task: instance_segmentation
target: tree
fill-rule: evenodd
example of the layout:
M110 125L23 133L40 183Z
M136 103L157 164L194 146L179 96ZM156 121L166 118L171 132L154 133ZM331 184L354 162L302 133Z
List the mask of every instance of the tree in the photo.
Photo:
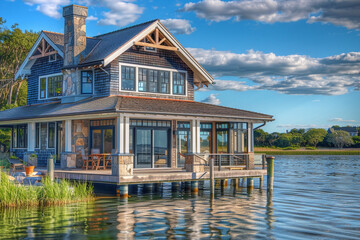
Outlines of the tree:
M6 105L10 106L12 105L16 106L20 106L19 101L19 95L23 88L24 80L22 79L15 79L16 72L19 70L20 66L23 61L38 37L38 33L30 31L23 31L19 28L17 24L13 25L10 29L5 26L6 21L0 17L0 108Z
M291 129L290 133L295 134L293 133L297 133L303 135L305 133L305 129L299 129L293 128L295 129Z
M338 148L342 148L345 146L349 146L355 143L348 132L339 130L340 131L335 131L331 133L327 136L327 141L329 144L334 146Z
M276 140L274 144L278 147L284 148L285 147L290 147L291 145L291 140L292 136L289 134L281 134L279 138Z
M267 138L268 133L261 129L256 129L254 132L254 142L255 146L265 146L267 145L266 140L266 136Z
M327 134L327 131L324 129L318 128L320 129L311 129L307 131L304 135L304 139L308 145L316 147L318 144L318 143L323 141Z

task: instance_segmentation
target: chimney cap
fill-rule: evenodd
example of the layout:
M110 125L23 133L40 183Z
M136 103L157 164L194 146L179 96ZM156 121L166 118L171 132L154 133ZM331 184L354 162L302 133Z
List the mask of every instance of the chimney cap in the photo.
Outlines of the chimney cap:
M69 16L71 15L75 15L85 17L89 16L88 15L88 7L73 4L68 6L63 7L63 17Z

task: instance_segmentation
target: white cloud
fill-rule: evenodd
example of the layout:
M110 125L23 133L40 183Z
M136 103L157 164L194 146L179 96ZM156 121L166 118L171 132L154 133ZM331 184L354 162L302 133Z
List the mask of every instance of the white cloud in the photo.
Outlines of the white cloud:
M280 128L291 129L295 128L298 129L302 128L300 129L318 128L322 128L326 129L330 127L329 125L325 125L309 124L280 124L275 127Z
M87 17L86 20L90 21L94 21L98 20L98 18L94 16L91 15Z
M347 120L340 118L335 118L328 120L331 122L340 122L351 123L355 123L359 121L353 120Z
M109 25L124 26L129 24L137 20L143 12L144 8L137 5L130 0L129 1L125 0L104 0L100 2L96 0L89 0L90 4L99 6L99 4L111 10L103 13L104 17L97 22L102 25Z
M201 101L201 102L215 105L220 105L221 102L220 101L216 96L216 94L211 94L206 98Z
M347 93L350 89L359 90L360 75L360 52L351 52L323 58L314 58L302 55L296 55L278 56L273 53L266 53L250 50L246 53L240 54L224 51L209 50L194 48L188 49L201 65L216 77L229 76L234 76L242 78L247 78L256 84L250 86L243 82L237 81L217 80L215 85L209 88L216 90L233 90L240 91L260 89L272 90L287 94L308 94L331 95L339 95Z
M267 23L282 22L289 22L298 21L303 19L307 19L309 23L318 22L330 23L347 27L349 29L360 29L360 1L356 0L337 1L319 0L254 0L232 1L210 0L205 0L194 3L192 2L187 3L182 10L187 12L194 11L198 17L213 21L225 21L233 18L237 21L246 20L253 20Z
M191 26L189 20L183 19L163 19L165 20L161 20L161 21L169 31L173 33L174 34L190 34L196 30L196 28Z
M70 1L68 0L24 0L25 3L31 6L36 6L36 10L50 17L55 18L59 18L62 16L60 12L60 11L62 7L70 4Z

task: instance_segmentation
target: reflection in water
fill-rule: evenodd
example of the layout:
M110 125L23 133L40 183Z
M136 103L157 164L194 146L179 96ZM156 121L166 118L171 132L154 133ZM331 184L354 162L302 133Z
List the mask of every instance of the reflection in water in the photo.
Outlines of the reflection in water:
M360 238L360 212L359 208L360 196L360 157L298 157L283 157L276 158L274 190L273 198L267 198L265 190L256 189L259 181L255 180L255 188L250 192L240 184L235 184L229 181L229 185L218 183L216 190L216 199L210 200L209 184L205 183L205 190L200 190L198 195L192 195L183 188L178 188L177 192L172 191L172 184L164 184L159 192L143 194L143 189L139 186L138 193L127 200L111 197L99 197L96 201L88 203L78 203L65 206L19 209L14 208L0 209L0 238L31 238L82 239L86 238L103 239L164 238L207 239L211 237L215 238L236 239L282 239L286 238L299 239L353 239Z

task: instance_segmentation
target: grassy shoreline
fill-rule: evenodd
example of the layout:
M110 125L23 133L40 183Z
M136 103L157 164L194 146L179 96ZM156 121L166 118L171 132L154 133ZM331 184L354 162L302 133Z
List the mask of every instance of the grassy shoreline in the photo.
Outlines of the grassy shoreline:
M255 153L263 153L267 155L360 155L360 149L322 149L310 150L306 149L286 150L282 149L266 148L255 148Z
M11 181L6 173L1 173L0 196L0 207L11 207L34 206L38 206L61 205L74 202L87 201L94 198L92 185L88 185L87 183L76 182L72 183L68 180L52 181L47 177L43 178L40 186L23 185L17 184Z

